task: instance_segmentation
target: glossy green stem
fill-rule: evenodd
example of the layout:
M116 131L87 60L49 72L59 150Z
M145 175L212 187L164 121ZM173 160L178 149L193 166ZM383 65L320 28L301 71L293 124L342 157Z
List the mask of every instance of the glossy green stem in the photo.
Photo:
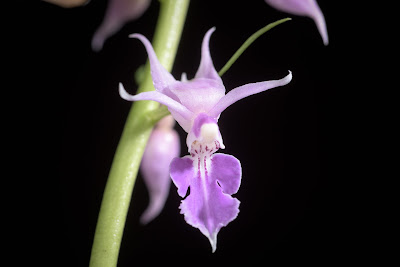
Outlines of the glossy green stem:
M111 168L103 196L95 233L90 261L90 267L113 267L117 266L119 251L127 214L133 189L142 157L145 147L153 126L155 122L153 117L148 115L154 110L158 110L159 104L152 101L139 101L133 103L124 128ZM153 45L155 51L161 64L168 70L172 68L185 20L189 4L189 0L162 0L160 3L160 12L154 36ZM149 63L147 63L145 77L138 90L138 93L146 91L154 90L149 69Z

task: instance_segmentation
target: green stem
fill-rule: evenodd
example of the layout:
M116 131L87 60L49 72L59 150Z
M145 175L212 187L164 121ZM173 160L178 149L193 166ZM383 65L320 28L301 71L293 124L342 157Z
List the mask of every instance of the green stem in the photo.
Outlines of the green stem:
M290 18L286 18L274 22L267 25L256 32L249 37L235 53L229 60L221 69L218 73L220 77L221 76L225 73L240 56L253 42L263 34L282 23L283 23L287 21L292 19Z
M111 168L105 189L101 206L94 238L90 263L90 267L112 267L117 265L119 250L127 213L131 198L132 193L139 167L146 144L152 129L153 124L149 123L148 113L159 108L159 104L152 101L138 101L133 104L123 131ZM185 20L189 4L189 0L162 0L160 3L160 13L154 36L153 46L160 62L167 70L171 70L175 57ZM149 70L149 62L146 65L146 75L138 90L140 92L154 90Z

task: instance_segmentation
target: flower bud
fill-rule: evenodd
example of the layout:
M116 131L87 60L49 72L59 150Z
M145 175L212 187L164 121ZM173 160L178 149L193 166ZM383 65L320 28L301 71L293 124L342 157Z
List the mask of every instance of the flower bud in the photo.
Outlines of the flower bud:
M170 115L163 118L155 127L150 137L143 156L140 169L145 183L148 189L149 195L149 205L142 215L140 220L142 224L147 224L159 215L164 206L166 199L168 195L171 182L169 171L169 167L172 159L179 156L180 152L180 141L178 133L173 128L175 122L172 116Z

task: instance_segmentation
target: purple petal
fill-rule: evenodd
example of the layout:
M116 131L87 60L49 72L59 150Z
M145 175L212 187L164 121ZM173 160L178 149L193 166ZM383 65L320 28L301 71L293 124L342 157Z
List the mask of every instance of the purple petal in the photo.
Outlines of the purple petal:
M189 186L190 181L194 175L193 160L190 156L186 156L182 158L174 158L171 163L170 166L170 173L172 180L177 188L178 188L178 192L179 196L184 197L185 197L187 191Z
M180 103L181 103L194 113L206 112L212 108L225 94L225 89L222 84L218 84L215 80L200 78L196 78L192 80L185 82L178 82L169 87L171 92L178 97Z
M175 159L171 164L171 177L178 189L178 193L182 196L184 191L190 186L190 195L180 204L181 213L183 213L187 223L197 228L209 239L213 253L216 249L218 231L238 216L240 201L223 192L235 192L240 184L241 174L241 169L239 161L232 156L221 154L217 154L214 162L214 155L208 156L186 157L179 159ZM218 166L216 164L227 164ZM223 170L226 168L234 170Z
M104 41L110 36L117 32L127 22L139 18L146 10L150 4L150 0L110 0L108 4L106 12L103 21L96 31L93 37L92 42L92 49L95 51L99 51L102 49Z
M183 77L182 82L175 83L169 87L170 91L179 98L179 101L190 110L195 113L206 112L214 106L225 94L225 88L221 79L213 65L209 49L209 39L215 28L211 28L205 35L202 45L202 54L199 68L193 80L187 81L185 74Z
M275 87L282 86L288 84L292 78L292 74L289 70L289 74L285 77L279 80L274 80L247 84L236 88L230 91L222 98L220 100L207 114L213 117L217 117L228 107L234 103L248 96L262 92Z
M190 120L193 115L193 113L184 106L178 102L167 96L159 92L155 91L144 92L136 95L132 95L128 94L121 83L119 85L119 93L122 98L126 100L131 101L150 100L158 102L168 107L168 110L172 113L178 113L182 118L186 120Z
M154 86L157 91L165 94L172 98L174 97L168 94L168 87L176 82L173 76L163 67L159 61L151 44L147 38L140 34L132 34L128 37L139 39L143 44L148 54L150 64L151 74Z
M211 161L212 167L211 169L212 171L210 175L214 177L219 183L224 193L231 195L237 193L240 186L241 180L240 178L242 174L241 166L240 161L236 158L230 155L219 153L212 155Z
M200 78L205 78L214 80L220 84L222 85L223 83L220 77L214 67L211 57L209 47L209 41L212 34L215 30L215 27L214 27L209 30L208 30L203 39L201 53L201 59L199 67L195 76L195 79Z
M171 128L173 127L163 127L158 124L151 134L144 153L140 167L144 181L148 189L149 195L149 205L142 215L141 218L141 223L146 224L158 216L163 208L168 195L171 181L169 171L169 165L173 158L179 156L180 150L180 143L179 136L176 131ZM172 116L168 116L161 120L161 124L167 118Z
M302 16L306 16L312 18L316 24L320 34L322 38L325 45L328 45L329 41L324 16L316 1L314 0L265 0L268 4L277 9L281 11L296 15Z

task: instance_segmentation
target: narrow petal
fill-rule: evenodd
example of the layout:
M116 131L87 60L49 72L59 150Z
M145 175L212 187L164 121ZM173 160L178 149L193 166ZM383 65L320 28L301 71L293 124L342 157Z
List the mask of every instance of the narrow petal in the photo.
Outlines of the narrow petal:
M177 113L185 119L189 121L193 114L193 113L184 106L178 102L167 96L159 92L155 91L144 92L136 95L132 95L128 94L121 83L119 85L119 93L122 98L126 100L131 101L150 100L158 102L163 105L167 106L170 112L175 112Z
M160 214L163 208L168 195L171 181L169 171L170 162L176 157L179 156L180 150L180 141L178 133L172 127L165 127L161 125L167 119L169 124L170 122L169 116L173 120L172 116L170 115L161 120L157 125L153 131L146 146L143 156L140 168L143 178L149 193L149 204L140 219L141 223L147 224Z
M219 84L223 84L222 80L221 79L214 67L210 53L209 46L209 41L212 34L215 30L215 27L214 27L209 30L208 30L203 39L201 51L201 61L199 67L195 76L195 80L197 78L205 78L214 80L218 82Z
M239 100L249 96L255 94L265 91L269 89L281 86L288 84L292 78L292 74L289 70L289 74L285 77L279 80L274 80L247 84L236 88L227 93L207 114L213 117L217 117L228 107Z
M231 172L221 171L225 168L230 168L234 165L229 164L225 166L216 167L216 164L231 161L218 159L212 164L212 154L211 156L193 157L193 159L186 157L179 159L175 159L171 165L171 178L178 187L178 192L182 197L184 189L190 186L190 194L182 202L180 206L181 212L184 216L187 223L197 228L209 239L213 253L216 249L217 241L217 235L220 229L236 218L239 212L239 206L240 202L236 199L225 193L219 184L224 184L224 188L228 191L234 191L235 188L227 182L227 179L239 180L236 184L240 184L241 172L236 169L237 165L234 166L235 170ZM230 174L233 173L237 174L229 177L222 178L222 175Z
M172 75L161 65L150 42L147 38L140 34L132 34L128 36L130 37L139 39L143 44L148 54L149 60L150 62L151 74L154 86L156 90L162 93L164 93L163 91L176 81Z
M325 45L328 45L329 41L324 16L316 0L265 0L267 4L281 11L296 15L302 16L306 16L312 18L316 24L320 34L322 38Z

